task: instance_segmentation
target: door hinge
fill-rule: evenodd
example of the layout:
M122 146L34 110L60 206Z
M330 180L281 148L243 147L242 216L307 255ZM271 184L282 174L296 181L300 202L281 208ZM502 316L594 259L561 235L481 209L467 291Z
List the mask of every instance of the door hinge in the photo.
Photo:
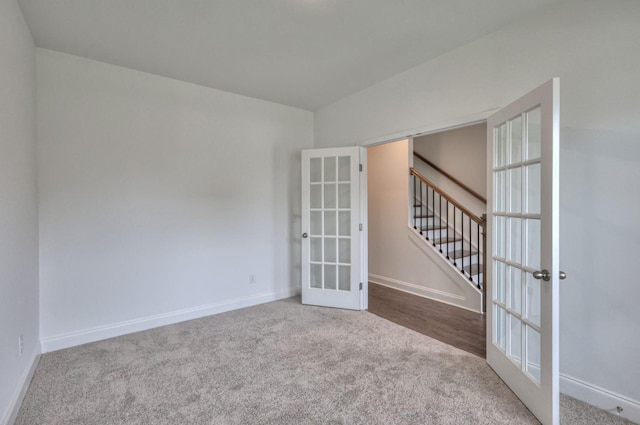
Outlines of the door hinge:
M361 281L359 284L359 290L363 290L363 284Z
M363 225L361 222L359 225L359 231L362 231L363 229Z
M359 164L359 171L362 172L363 170L363 165L361 164Z

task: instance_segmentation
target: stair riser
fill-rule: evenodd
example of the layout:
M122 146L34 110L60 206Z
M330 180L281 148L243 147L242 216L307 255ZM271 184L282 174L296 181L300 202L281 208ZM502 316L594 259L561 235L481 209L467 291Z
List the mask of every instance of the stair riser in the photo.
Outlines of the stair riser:
M438 221L431 217L425 218L427 217L423 218L417 218L415 219L415 223L414 225L419 228L423 227L432 226Z
M478 255L476 254L471 256L459 257L455 259L455 263L456 267L462 267L467 266L471 264L479 263ZM450 257L450 261L453 263L454 260L453 257ZM444 251L445 256L446 255L446 251Z
M436 243L436 247L441 250L441 251L446 253L447 248L447 244L448 246L449 252L453 252L453 251L462 249L462 241L458 241L456 242L443 243L439 245L437 244ZM427 241L427 242L432 244L432 241Z
M431 230L422 230L422 235L430 240L437 239L435 240L442 239L446 239L448 230L446 229L435 229ZM453 239L453 232L451 232L451 234L450 238Z

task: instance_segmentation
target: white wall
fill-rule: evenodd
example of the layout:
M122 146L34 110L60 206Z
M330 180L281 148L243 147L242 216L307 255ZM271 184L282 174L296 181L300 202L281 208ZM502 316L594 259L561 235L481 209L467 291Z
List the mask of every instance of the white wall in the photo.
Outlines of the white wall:
M479 291L474 288L430 247L408 227L409 183L408 167L412 151L408 140L404 140L372 147L367 149L368 213L369 280L374 282L476 311L481 310L481 297Z
M431 134L415 138L413 142L414 152L418 153L463 183L482 196L486 198L486 123L478 124Z
M505 105L554 76L561 77L561 267L569 274L561 288L561 356L562 390L609 409L620 403L630 417L640 422L640 370L637 359L640 348L637 325L640 321L637 257L640 252L640 148L640 85L637 80L640 72L640 2L632 0L615 0L604 2L591 0L557 4L510 26L331 105L315 113L316 147L365 144L473 121L487 116L487 111Z
M17 4L14 0L1 0L0 5L0 424L8 423L20 401L21 393L40 348L38 329L38 234L35 157L36 130L35 78L35 62L34 43ZM19 357L18 340L20 333L24 338L24 354Z
M474 125L431 134L413 139L413 150L426 158L486 199L486 180L487 176L486 167L486 123ZM479 217L486 212L486 203L478 199L453 181L419 159L414 157L413 167L419 172Z
M41 326L44 351L292 295L299 290L300 150L312 147L313 115L309 112L38 48L38 184L40 200ZM254 285L247 283L250 272L258 278Z

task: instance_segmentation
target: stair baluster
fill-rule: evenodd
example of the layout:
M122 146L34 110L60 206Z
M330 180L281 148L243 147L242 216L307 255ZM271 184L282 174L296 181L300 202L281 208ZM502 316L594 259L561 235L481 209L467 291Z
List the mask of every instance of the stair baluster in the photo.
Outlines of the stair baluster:
M478 217L411 167L410 173L412 177L414 198L414 208L413 227L438 251L465 277L486 295L484 281L486 274L485 266L486 246L486 217ZM458 210L461 215L458 219ZM436 195L438 203L436 208Z

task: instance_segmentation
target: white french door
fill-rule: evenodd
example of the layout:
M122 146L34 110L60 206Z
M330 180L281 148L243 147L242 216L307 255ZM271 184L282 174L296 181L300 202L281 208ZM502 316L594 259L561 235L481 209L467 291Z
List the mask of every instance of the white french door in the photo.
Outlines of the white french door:
M488 197L487 332L487 362L544 425L557 425L559 421L559 271L559 79L553 79L491 116L488 121Z
M302 150L302 303L307 304L358 310L367 308L367 280L366 231L363 227L366 223L366 174L362 171L366 161L366 149L357 147Z

